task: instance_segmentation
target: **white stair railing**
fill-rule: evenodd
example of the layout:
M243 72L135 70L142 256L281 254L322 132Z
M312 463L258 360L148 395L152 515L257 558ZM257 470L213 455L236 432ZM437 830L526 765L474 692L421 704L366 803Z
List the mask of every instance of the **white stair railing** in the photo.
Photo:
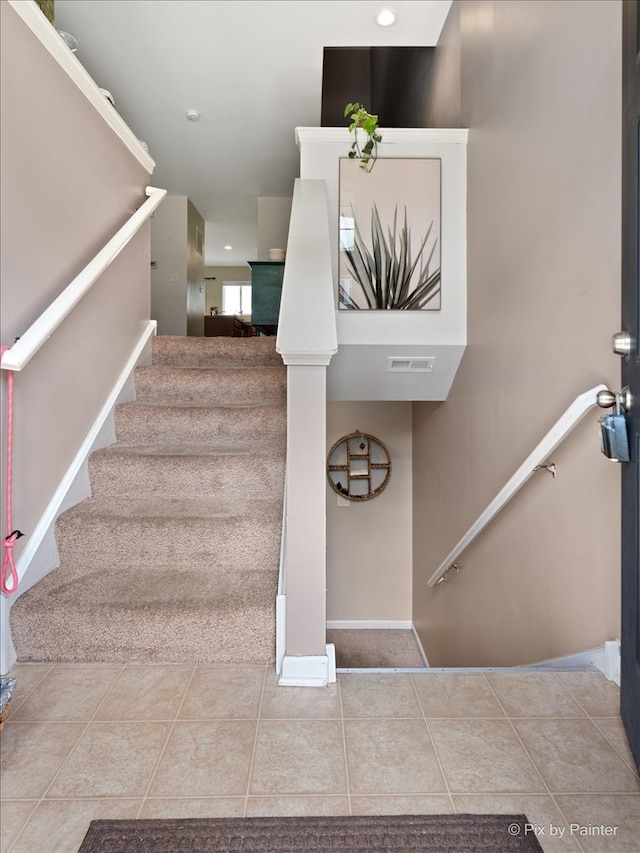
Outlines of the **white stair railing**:
M157 208L166 195L166 190L147 186L146 191L148 198L96 255L20 337L3 355L0 365L3 370L21 371L48 339L65 318L117 257Z
M577 397L520 466L505 485L446 557L428 581L428 586L432 587L440 581L459 556L474 540L520 489L537 469L544 464L550 455L579 423L589 410L597 405L597 392L607 389L605 385L598 385Z

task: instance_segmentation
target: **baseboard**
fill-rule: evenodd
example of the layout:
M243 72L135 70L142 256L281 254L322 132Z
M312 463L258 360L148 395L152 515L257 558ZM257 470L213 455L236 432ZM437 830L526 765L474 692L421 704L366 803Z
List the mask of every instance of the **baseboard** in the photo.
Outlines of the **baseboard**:
M605 642L604 646L603 663L602 671L609 681L613 681L620 688L621 664L621 643L617 640Z
M6 674L15 661L15 652L10 634L8 615L10 608L15 600L59 565L54 529L57 517L64 511L90 495L90 487L87 469L87 459L91 452L113 442L115 438L112 416L114 406L119 402L134 398L132 372L143 356L148 343L157 328L156 321L150 320L145 328L98 415L35 527L16 563L19 585L18 592L10 597L0 610L0 674Z
M413 629L413 623L409 620L331 620L326 623L327 629L338 629L342 630L349 629Z
M620 685L620 641L607 641L602 646L584 651L515 668L519 668L531 670L538 670L597 669L603 673L608 680Z
M323 687L336 681L335 649L333 644L326 644L326 655L291 656L285 655L283 659L278 685L283 686Z
M286 638L286 596L279 593L276 597L276 651L275 655L276 675L280 677L285 656Z
M412 630L414 637L420 656L422 659L425 667L428 668L429 664L426 654L423 647L417 631L414 625L412 623Z

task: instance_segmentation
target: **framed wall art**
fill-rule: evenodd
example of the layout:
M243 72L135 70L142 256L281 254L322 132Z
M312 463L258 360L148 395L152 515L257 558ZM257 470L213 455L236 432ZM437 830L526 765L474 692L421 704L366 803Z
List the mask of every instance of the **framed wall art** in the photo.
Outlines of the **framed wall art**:
M371 172L361 170L357 161L341 157L339 169L339 308L347 310L441 310L441 160L437 158L379 158Z

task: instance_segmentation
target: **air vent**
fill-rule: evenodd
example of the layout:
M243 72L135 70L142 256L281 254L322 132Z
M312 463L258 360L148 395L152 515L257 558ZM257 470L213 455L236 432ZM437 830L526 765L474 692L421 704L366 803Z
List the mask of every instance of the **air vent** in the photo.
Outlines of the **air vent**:
M435 357L388 357L387 372L392 372L429 373L433 372L434 367Z

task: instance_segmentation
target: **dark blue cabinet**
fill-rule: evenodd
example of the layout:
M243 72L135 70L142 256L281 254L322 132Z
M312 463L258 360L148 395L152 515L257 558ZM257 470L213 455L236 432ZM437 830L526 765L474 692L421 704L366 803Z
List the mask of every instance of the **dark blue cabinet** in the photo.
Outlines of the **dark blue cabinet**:
M276 327L278 323L284 268L284 262L249 261L249 265L252 271L252 305L251 322L254 327Z

